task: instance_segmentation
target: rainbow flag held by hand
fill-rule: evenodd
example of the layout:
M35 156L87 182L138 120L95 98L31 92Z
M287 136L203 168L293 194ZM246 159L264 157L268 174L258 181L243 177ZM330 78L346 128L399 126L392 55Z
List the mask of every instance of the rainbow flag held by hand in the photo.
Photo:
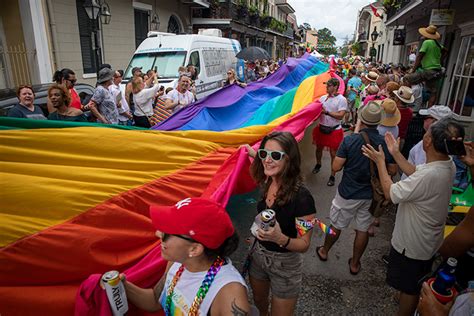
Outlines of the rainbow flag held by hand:
M0 314L5 315L111 315L104 292L98 285L99 276L110 269L125 272L128 280L142 287L152 287L161 277L167 264L160 256L160 241L155 237L149 214L149 204L170 205L186 197L209 197L225 206L232 194L248 192L256 187L249 174L250 160L241 145L250 144L256 148L264 136L273 131L281 130L290 131L299 142L304 135L305 129L318 118L321 112L320 97L325 94L325 83L333 74L327 71L328 66L309 56L299 59L290 59L287 65L264 80L236 91L233 87L217 91L218 99L212 95L180 111L150 130L65 122L26 124L0 117L0 163L1 167L0 218ZM129 315L144 314L131 306ZM203 122L212 115L220 120Z

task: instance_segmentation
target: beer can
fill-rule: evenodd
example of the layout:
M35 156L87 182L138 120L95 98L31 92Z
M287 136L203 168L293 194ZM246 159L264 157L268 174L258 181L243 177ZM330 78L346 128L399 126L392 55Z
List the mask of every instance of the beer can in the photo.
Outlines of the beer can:
M260 214L261 223L260 226L261 229L266 231L270 229L268 228L275 226L276 221L275 216L275 212L271 209L265 209L267 210L263 210Z
M106 292L111 309L114 316L123 316L128 310L128 304L125 289L122 281L119 276L120 275L118 271L113 270L105 273L102 277L102 281L105 287Z

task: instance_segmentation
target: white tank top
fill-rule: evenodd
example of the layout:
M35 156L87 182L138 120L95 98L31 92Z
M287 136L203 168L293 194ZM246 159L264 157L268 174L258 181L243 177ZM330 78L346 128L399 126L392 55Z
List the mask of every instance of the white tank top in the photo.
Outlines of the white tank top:
M190 272L185 268L174 289L170 310L171 311L170 315L176 316L187 315L202 282L208 271L196 272ZM222 287L230 283L235 282L239 283L247 288L245 282L240 274L231 263L230 259L226 259L227 264L223 265L211 285L208 292L199 308L199 315L207 315L214 299ZM166 294L173 278L181 265L180 263L174 263L167 272L165 284L159 300L164 310L165 309L166 303Z

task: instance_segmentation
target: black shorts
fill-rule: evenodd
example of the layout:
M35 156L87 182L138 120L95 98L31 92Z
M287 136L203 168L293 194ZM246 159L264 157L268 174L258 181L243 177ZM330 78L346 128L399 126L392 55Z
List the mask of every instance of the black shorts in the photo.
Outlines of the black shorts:
M404 293L411 295L416 295L420 294L421 284L420 280L432 271L433 258L429 260L418 260L409 258L404 255L399 253L392 247L391 247L387 272L386 282L392 287Z

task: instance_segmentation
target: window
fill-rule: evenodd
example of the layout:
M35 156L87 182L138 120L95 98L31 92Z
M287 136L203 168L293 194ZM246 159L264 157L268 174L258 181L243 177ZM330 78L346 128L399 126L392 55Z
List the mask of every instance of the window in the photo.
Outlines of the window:
M448 106L458 115L471 117L473 115L472 110L474 106L474 36L467 36L462 38L462 40L457 59L456 65L454 71L448 99Z
M149 22L148 24L149 16L149 12L147 11L142 10L138 9L134 9L135 31L135 38L136 48L140 45L143 40L147 38L147 36L149 29L148 30Z
M101 55L101 47L98 35L99 26L98 19L94 20L95 21L90 20L85 10L84 5L85 0L76 0L76 5L78 22L79 30L81 51L83 67L83 73L96 73L98 68L98 64L101 63L102 58Z
M168 33L180 34L181 33L181 29L180 24L177 18L173 15L171 15L168 24Z
M196 73L199 74L200 74L200 63L199 52L197 51L193 51L190 56L188 65L194 65L196 69Z
M129 80L131 77L131 71L133 67L142 67L142 70L145 72L156 67L158 72L159 78L178 78L178 71L179 67L184 66L185 59L186 55L186 51L155 52L154 53L138 54L134 55L133 58L124 75L124 80Z

